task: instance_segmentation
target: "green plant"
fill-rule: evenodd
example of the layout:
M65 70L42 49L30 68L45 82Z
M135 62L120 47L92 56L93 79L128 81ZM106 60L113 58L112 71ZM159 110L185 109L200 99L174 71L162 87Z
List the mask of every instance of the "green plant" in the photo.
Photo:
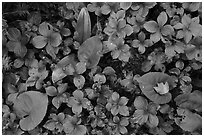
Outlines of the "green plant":
M192 38L192 36L196 37L201 35L201 28L202 26L198 23L200 22L199 17L192 18L187 15L184 15L181 20L181 23L177 23L174 27L176 29L181 29L183 30L179 30L177 33L176 38L180 39L183 38L184 38L185 42L188 43L189 43L189 42Z
M61 35L57 32L54 31L53 29L54 29L52 25L46 22L44 22L39 25L39 31L40 35L34 37L32 40L33 45L38 49L41 49L45 47L47 52L51 57L55 59L56 58L56 54L58 53L57 47L61 44L62 40Z
M109 17L109 22L107 26L104 30L105 33L110 36L111 35L116 32L116 34L119 36L117 37L123 38L127 35L128 36L132 34L133 32L133 28L128 24L126 24L126 20L124 19L125 17L125 11L123 10L121 10L116 13L111 14L110 19Z
M150 35L150 39L154 42L156 43L157 42L161 39L165 44L165 40L163 36L173 35L174 33L174 28L170 25L165 25L168 19L168 17L166 13L167 12L161 12L157 18L157 22L153 21L149 21L144 24L144 28L149 32L154 34L152 34Z
M175 85L173 79L168 75L164 73L156 72L150 72L146 74L145 74L137 79L137 80L142 91L146 97L147 97L154 102L160 104L164 104L169 102L170 100L171 102L172 97L171 92L170 94L169 90L173 89Z
M138 48L138 50L142 55L145 51L145 48L152 46L153 44L152 40L148 39L145 39L146 37L144 33L144 32L141 31L138 35L138 39L133 40L132 45L132 47L137 48Z
M81 119L79 118L75 115L74 116L66 115L66 116L63 126L65 133L72 135L82 135L86 134L87 130L87 129L84 125L80 125L81 123Z
M17 94L13 101L14 106L13 107L15 112L20 119L20 122L19 122L21 129L28 131L34 129L43 119L47 111L48 99L47 95L44 94L37 91L30 91L22 93L18 97Z
M102 50L102 43L98 36L94 36L90 38L83 42L83 44L79 47L78 54L78 58L80 62L84 62L86 63L86 67L89 69L90 69L96 66L98 63L101 57L101 53L100 53Z
M30 38L26 35L24 34L20 34L22 33L18 30L20 29L14 28L10 28L9 27L7 36L9 40L6 45L6 47L7 47L9 51L13 52L17 55L16 56L23 58L26 55L27 51L27 49L25 45L28 43L29 39Z
M156 117L157 111L157 106L159 105L152 103L152 102L148 104L147 100L143 97L141 96L137 96L139 97L136 97L134 101L134 105L136 109L133 115L132 121L133 119L134 123L137 123L141 125L145 123L147 123L151 128L156 127L157 127L157 126L159 122L159 120L157 116Z
M49 118L51 118L44 124L43 128L44 127L47 129L52 131L57 130L58 133L62 132L64 129L63 125L65 118L65 114L63 113L59 113L58 115L54 114L50 114Z
M124 116L128 116L129 115L129 111L127 106L126 105L128 101L129 100L125 97L120 97L118 93L117 92L113 92L110 98L109 99L107 104L106 107L108 110L109 112L110 110L112 114L115 115L119 114Z
M84 98L84 93L80 90L76 90L73 92L73 96L69 98L69 99L67 103L68 106L72 107L72 112L76 114L80 114L82 112L82 108L86 108L85 109L89 106L90 102L87 98Z

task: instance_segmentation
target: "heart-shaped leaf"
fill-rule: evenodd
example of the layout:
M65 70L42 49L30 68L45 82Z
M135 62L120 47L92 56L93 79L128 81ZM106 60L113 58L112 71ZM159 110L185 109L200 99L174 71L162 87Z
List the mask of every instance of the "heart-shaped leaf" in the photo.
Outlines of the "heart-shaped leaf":
M47 95L36 91L27 91L29 92L25 92L16 97L15 101L14 102L14 106L13 106L16 113L19 117L21 117L20 123L19 123L22 130L29 131L35 128L43 119L46 113L47 109L48 102L48 98Z
M155 91L154 88L158 83L168 83L170 91L175 85L175 83L174 83L172 78L168 75L164 73L158 72L150 72L146 74L137 79L137 80L139 83L140 88L146 97L147 97L151 100L158 104L163 104L168 103L171 99L172 98L171 93L160 94Z
M91 23L89 14L87 9L85 7L83 8L82 8L79 14L76 27L76 30L78 34L77 41L81 44L88 39L91 35Z

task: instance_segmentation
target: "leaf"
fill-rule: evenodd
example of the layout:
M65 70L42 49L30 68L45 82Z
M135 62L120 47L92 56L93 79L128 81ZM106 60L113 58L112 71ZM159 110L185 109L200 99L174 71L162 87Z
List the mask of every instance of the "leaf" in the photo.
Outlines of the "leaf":
M151 40L155 43L159 41L162 37L161 33L158 31L155 33L150 35L150 40Z
M80 62L84 62L88 63L86 64L88 69L94 68L98 63L100 59L101 56L100 53L102 50L102 43L98 36L94 36L88 39L79 47L78 54L78 58Z
M142 69L141 67L142 71L146 72L150 71L153 65L152 63L151 65L151 61L147 60L143 62L142 65Z
M29 77L26 81L27 88L28 87L34 86L37 80L35 79L37 78L30 76L32 77Z
M63 99L62 101L60 96L57 96L53 98L52 101L53 106L54 106L58 109L61 105L63 101Z
M57 88L59 94L64 93L66 90L68 86L68 83L62 83L64 84L60 84Z
M41 16L40 12L32 12L30 16L29 18L28 16L28 21L32 24L39 25L41 21Z
M168 103L171 99L172 98L171 93L162 94L162 95L158 93L154 90L154 86L155 87L157 83L163 83L168 82L170 91L175 85L173 81L170 76L164 73L158 72L150 72L145 74L139 78L138 79L139 84L140 88L145 96L151 100L158 104L163 104Z
M8 36L9 40L14 41L19 41L21 37L21 35L20 31L16 28L9 28L8 31Z
M35 128L43 119L46 113L47 109L48 102L48 98L46 94L43 94L39 92L35 91L27 91L29 92L25 92L19 95L14 102L14 109L18 115L19 116L22 118L19 123L22 130L29 131ZM26 116L28 117L25 117Z
M119 109L119 114L124 116L128 116L129 114L129 110L127 106L120 106Z
M106 75L111 75L115 74L115 70L111 67L107 66L109 67L105 67L102 73Z
M22 58L26 55L27 51L27 49L24 45L23 46L20 42L18 46L15 46L14 51L14 53L18 56Z
M149 117L148 121L149 119L149 125L151 128L156 127L158 126L159 122L159 120L157 116L155 115L150 114Z
M74 85L79 89L83 88L83 87L85 83L85 79L82 75L78 75L80 76L74 77Z
M77 74L83 74L86 70L86 63L84 62L78 62L76 65L76 70Z
M138 109L145 110L146 109L148 104L147 100L143 97L141 96L139 96L135 98L134 103L135 108Z
M90 38L91 34L91 24L90 17L88 11L85 7L83 7L80 12L77 20L76 31L78 32L78 36L77 41L81 44L89 38Z
M136 110L135 111L133 115L134 124L135 123L137 123L141 125L147 122L148 118L148 114L145 113L145 110L138 110L140 109Z
M112 96L111 96L113 101L117 102L118 101L120 97L118 93L117 92L113 92Z
M106 82L106 79L105 75L97 74L93 77L93 81L96 82L101 83L102 84Z
M50 96L56 96L58 93L57 89L53 86L50 86L45 88L46 92L47 95Z
M194 131L199 128L202 128L202 117L199 115L195 113L193 113L187 109L183 109L179 108L177 110L178 115L183 116L185 117L181 120L177 119L175 119L175 123L179 126L185 131L193 132Z
M144 26L144 27L148 32L153 33L157 32L158 28L158 24L154 21L149 21L145 23Z
M47 44L47 39L45 37L41 36L35 36L32 40L32 44L38 49L40 49L46 46Z
M190 110L202 111L202 93L200 91L196 90L191 93L189 94L182 94L177 96L174 100L176 102L176 106L177 105L182 108L186 108Z
M48 39L48 47L49 45L53 47L57 47L61 44L62 40L60 33L56 32L53 31L47 39Z
M78 125L74 130L72 133L74 135L85 135L87 131L87 130L86 126L82 125Z
M62 69L63 68L58 68L54 69L54 71L52 73L52 82L54 83L62 79L67 76Z
M40 24L39 27L39 33L45 37L49 36L53 31L53 26L50 24L46 22L44 22Z
M70 36L71 34L71 33L70 29L66 28L64 28L60 31L63 36Z
M49 120L42 126L45 128L52 131L55 129L55 121L51 120Z
M157 21L159 26L164 26L164 25L167 21L168 18L166 12L161 12L159 16L157 17Z
M18 58L14 60L14 64L12 65L16 68L18 68L22 67L23 63L24 65L24 61Z
M120 7L125 10L127 10L131 7L132 3L133 2L120 2Z

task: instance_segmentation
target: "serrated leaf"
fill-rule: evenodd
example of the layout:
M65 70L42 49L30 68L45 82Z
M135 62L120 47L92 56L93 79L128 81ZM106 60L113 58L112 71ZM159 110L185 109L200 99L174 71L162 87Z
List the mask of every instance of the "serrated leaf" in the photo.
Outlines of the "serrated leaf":
M91 35L91 23L89 14L87 9L85 7L83 8L82 8L79 14L77 21L76 30L78 33L77 41L81 44L88 39Z

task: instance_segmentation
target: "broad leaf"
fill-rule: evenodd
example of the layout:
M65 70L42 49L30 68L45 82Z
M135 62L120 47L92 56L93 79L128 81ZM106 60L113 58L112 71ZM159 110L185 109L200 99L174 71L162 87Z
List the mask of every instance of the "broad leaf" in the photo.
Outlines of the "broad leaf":
M149 98L151 100L155 102L155 103L162 104L168 103L171 99L172 98L171 93L161 94L157 93L154 89L155 86L159 83L164 83L168 82L168 83L170 90L175 86L172 78L168 75L164 73L156 72L150 72L140 77L138 80L140 88L145 96Z
M87 9L85 7L83 8L82 8L79 14L77 21L76 30L78 33L77 41L81 44L88 39L91 35L91 23L89 14Z
M36 91L29 91L21 94L17 97L16 98L14 102L14 106L13 106L16 113L19 117L21 117L20 123L19 123L22 130L29 131L35 128L43 119L46 113L47 109L48 102L48 98L47 95L41 93Z
M189 94L183 94L179 95L174 99L177 105L182 108L186 108L190 110L202 111L202 93L200 91L196 90L195 91Z
M88 70L89 69L94 68L98 63L100 59L101 56L100 53L102 50L102 43L98 36L94 36L88 39L79 47L78 54L78 58L80 62L86 62Z
M202 117L199 115L195 113L193 113L187 109L183 109L179 108L177 110L178 115L183 116L184 118L180 120L181 119L176 118L178 119L175 119L175 123L179 126L185 131L193 132L194 131L197 129L201 128L202 126Z

